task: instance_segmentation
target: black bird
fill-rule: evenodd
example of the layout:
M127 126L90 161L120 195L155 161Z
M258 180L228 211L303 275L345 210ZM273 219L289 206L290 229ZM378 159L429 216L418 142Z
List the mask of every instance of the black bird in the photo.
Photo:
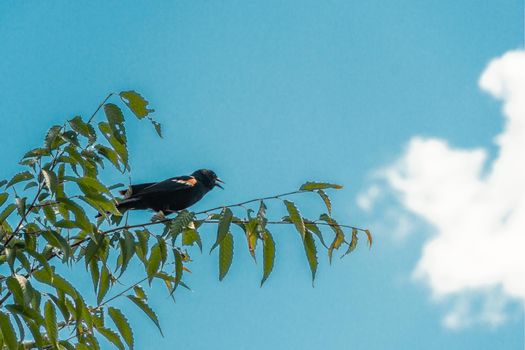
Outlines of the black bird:
M166 214L188 208L203 198L204 195L216 186L223 188L219 183L225 183L218 178L214 171L205 169L201 169L192 173L191 176L181 176L170 178L160 182L131 185L128 190L119 191L124 196L124 200L117 204L118 211L123 212L127 210L138 210L151 209L155 211L161 211Z

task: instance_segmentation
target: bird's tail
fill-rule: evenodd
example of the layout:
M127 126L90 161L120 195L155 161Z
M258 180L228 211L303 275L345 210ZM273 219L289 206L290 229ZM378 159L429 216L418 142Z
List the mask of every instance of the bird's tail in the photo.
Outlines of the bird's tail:
M133 208L134 207L134 203L138 201L140 199L136 198L128 198L116 204L116 208L123 214L128 210ZM98 218L102 216L101 212L96 215L96 218ZM106 212L106 214L109 214L109 212Z
M116 205L117 209L122 213L130 209L133 209L135 204L139 201L140 198L129 198L120 202Z

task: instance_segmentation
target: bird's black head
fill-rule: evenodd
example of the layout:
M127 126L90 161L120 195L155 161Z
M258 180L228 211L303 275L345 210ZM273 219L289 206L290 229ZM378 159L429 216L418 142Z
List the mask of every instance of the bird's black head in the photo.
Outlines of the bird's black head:
M216 174L211 170L205 169L201 169L192 173L192 177L193 176L198 180L203 183L206 187L210 189L210 190L216 186L220 187L222 189L224 188L219 184L221 183L225 183L220 179L218 178Z

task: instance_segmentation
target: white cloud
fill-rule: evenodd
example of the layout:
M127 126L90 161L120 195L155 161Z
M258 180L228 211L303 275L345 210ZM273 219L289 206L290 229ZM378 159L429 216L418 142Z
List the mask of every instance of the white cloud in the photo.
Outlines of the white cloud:
M373 206L375 202L378 198L381 193L380 187L376 185L372 185L372 186L368 188L366 192L359 195L357 199L357 203L360 208L366 211L369 211L373 209Z
M509 300L517 300L521 303L525 303L525 51L512 51L491 62L481 76L479 83L481 88L502 101L505 124L503 131L496 138L498 153L493 161L487 162L487 152L483 149L457 149L440 139L415 137L411 139L404 153L396 163L385 170L384 175L389 188L394 190L404 208L420 217L435 227L436 234L425 242L421 255L413 274L414 278L425 282L431 289L436 300L456 299L449 314L445 316L444 324L451 328L458 328L479 322L497 325L505 320L504 311ZM474 293L485 295L478 311L474 310L469 298ZM373 192L368 200L366 194L360 200L362 204L372 203L380 194Z

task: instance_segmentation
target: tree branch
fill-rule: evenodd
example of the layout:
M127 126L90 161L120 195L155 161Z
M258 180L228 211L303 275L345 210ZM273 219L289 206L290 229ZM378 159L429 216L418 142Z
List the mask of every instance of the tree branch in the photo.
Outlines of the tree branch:
M3 249L4 251L10 241L14 238L21 228L23 223L26 219L29 214L35 206L36 201L37 201L40 194L43 189L45 181L43 177L39 182L37 191L33 200L30 206L26 210L23 214L20 220L12 234L8 237L3 245ZM64 153L64 149L59 152L57 152L53 159L49 168L49 171L53 169L57 163L58 158ZM42 172L42 168L40 165L38 176L41 176Z

